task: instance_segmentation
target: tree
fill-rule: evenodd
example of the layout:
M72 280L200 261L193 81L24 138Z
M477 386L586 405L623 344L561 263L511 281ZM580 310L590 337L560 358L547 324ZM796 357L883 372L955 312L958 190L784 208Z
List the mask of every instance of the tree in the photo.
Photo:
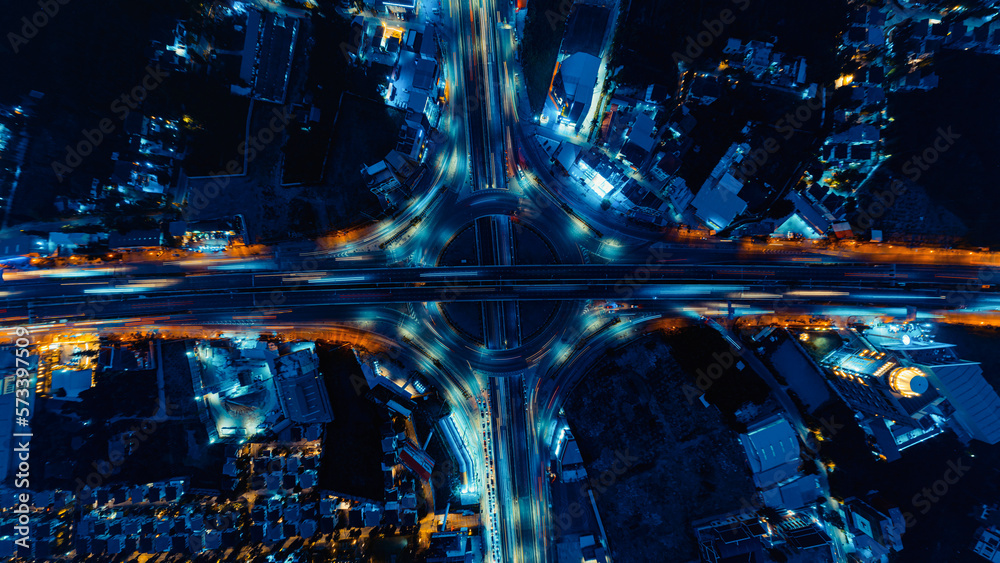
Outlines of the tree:
M778 563L784 563L788 561L787 555L783 552L775 548L770 548L772 549L768 549L768 554L772 560Z
M775 508L767 506L762 506L757 512L757 514L770 522L775 523L779 522L781 520L781 516Z
M602 200L601 205L601 209L604 210L608 210L611 206L611 201L606 198Z
M840 529L844 529L845 523L843 519L838 512L833 512L827 516L826 520L832 525Z
M855 167L850 167L834 174L837 189L846 192L851 192L864 180L866 175L859 169Z
M164 238L164 246L168 248L180 248L182 243L182 238L178 237L168 234L166 234Z
M150 416L156 413L157 386L155 372L144 370L135 370L131 371L103 371L98 377L94 386L79 393L80 402L68 404L65 408L89 420L106 420L116 415L129 416Z
M794 204L789 200L785 199L781 199L776 202L769 208L765 214L766 218L778 219L782 218L794 212L795 210Z

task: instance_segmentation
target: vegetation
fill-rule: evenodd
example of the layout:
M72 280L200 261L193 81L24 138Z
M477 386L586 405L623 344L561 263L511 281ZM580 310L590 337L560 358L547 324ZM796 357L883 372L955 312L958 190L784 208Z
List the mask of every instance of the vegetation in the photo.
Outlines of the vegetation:
M885 132L887 153L894 156L889 166L903 177L913 180L925 188L934 208L944 208L958 216L968 229L967 242L976 245L1000 245L1000 231L996 230L995 211L1000 203L1000 192L994 189L995 180L1000 174L1000 164L990 148L1000 145L1000 115L995 110L996 92L1000 85L1000 60L996 56L946 50L936 56L935 71L940 77L939 88L926 92L898 93L889 96L888 114L894 117ZM912 160L922 156L945 131L960 136L934 159L933 165L923 162L918 165Z
M189 14L184 1L176 0L155 3L114 0L99 3L85 2L57 2L58 11L34 35L14 46L6 33L23 33L23 19L40 12L37 0L8 0L0 12L0 27L8 37L0 43L0 65L6 76L18 79L0 81L0 103L16 104L32 90L43 93L27 123L32 145L19 182L32 188L17 190L10 222L52 218L56 213L53 203L57 195L79 197L89 194L92 178L107 178L111 172L111 153L123 149L125 142L121 113L115 113L111 105L142 83L147 63L145 54L154 24L153 14L164 14L186 19ZM105 118L112 120L115 127L61 182L53 172L52 163L65 161L68 148L86 140L83 131L92 130Z
M685 387L690 376L678 362L679 346L668 346L661 335L651 335L619 348L616 354L606 356L595 365L568 398L565 410L592 482L600 485L593 490L615 560L660 563L667 552L672 560L684 561L697 559L697 546L690 534L677 532L690 528L691 520L731 510L740 498L751 498L754 490L739 459L743 456L737 437L727 429L715 409L705 409L699 401L690 399ZM590 506L585 492L578 498L579 484L572 484L566 502ZM560 533L575 534L574 521L559 520ZM557 515L566 511L568 506L553 506ZM623 468L618 460L627 460Z
M553 73L561 40L572 2L565 0L533 0L528 3L524 35L520 48L520 54L525 76L525 82L529 99L533 112L537 113L542 110Z
M821 82L832 80L838 70L836 51L846 12L846 0L822 0L806 4L792 0L761 2L738 0L705 0L698 2L676 2L672 0L654 0L650 2L632 3L628 11L626 27L631 32L617 36L612 67L625 66L618 76L620 82L639 85L648 84L652 76L669 84L677 83L670 78L676 76L675 52L688 57L696 67L708 60L718 59L729 38L775 42L775 48L792 56L805 56L808 61L810 80ZM732 22L728 25L720 21L724 10L730 10ZM688 52L689 38L694 45L703 49L700 54L696 48ZM699 32L711 41L696 43Z
M766 212L766 217L774 219L780 219L794 212L795 208L794 203L787 199L782 199L775 202Z
M689 375L691 384L694 388L704 392L706 401L717 407L733 428L739 430L740 426L735 417L735 412L745 403L763 404L770 392L768 385L749 368L741 370L737 367L739 357L717 331L701 325L674 330L665 335L666 342L671 346L672 354Z
M65 410L77 413L83 420L105 421L116 416L133 417L149 417L156 414L158 407L157 402L158 392L156 372L151 370L132 370L128 371L104 371L97 376L94 386L79 393L80 403L68 403Z

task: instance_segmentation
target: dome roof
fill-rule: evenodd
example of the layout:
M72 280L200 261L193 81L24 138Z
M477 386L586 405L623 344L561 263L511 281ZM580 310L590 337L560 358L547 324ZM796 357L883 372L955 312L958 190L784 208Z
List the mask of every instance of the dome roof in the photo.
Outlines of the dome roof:
M890 372L888 380L890 387L895 391L905 397L914 397L924 394L929 388L929 383L926 376L920 369L913 367L898 367Z

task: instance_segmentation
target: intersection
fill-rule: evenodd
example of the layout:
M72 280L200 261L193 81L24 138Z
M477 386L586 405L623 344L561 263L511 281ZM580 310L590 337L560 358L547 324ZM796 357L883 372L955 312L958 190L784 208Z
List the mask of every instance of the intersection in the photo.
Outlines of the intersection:
M251 327L258 330L321 329L402 349L448 397L462 426L483 433L484 443L467 444L473 453L490 551L496 561L537 562L554 560L546 477L552 427L563 399L599 354L618 343L683 317L698 318L710 312L839 314L864 311L905 312L907 307L933 311L976 306L991 310L997 297L982 264L948 259L891 263L791 246L776 253L766 245L749 248L734 242L666 241L645 228L622 224L591 209L573 209L559 197L561 181L548 171L517 111L518 85L510 70L519 67L502 23L514 19L510 3L487 0L455 4L451 14L458 47L452 54L451 131L438 168L425 175L411 206L338 247L202 265L184 261L145 263L95 271L79 270L37 277L6 275L2 298L6 325L59 326ZM482 302L483 343L471 342L450 327L439 303ZM542 233L552 252L554 264L519 264L514 248L521 227ZM517 303L535 301L560 303L542 333L530 339L522 333ZM460 231L474 228L477 264L442 266L439 258ZM607 322L583 311L585 301L626 301L641 307ZM513 155L525 154L526 170Z

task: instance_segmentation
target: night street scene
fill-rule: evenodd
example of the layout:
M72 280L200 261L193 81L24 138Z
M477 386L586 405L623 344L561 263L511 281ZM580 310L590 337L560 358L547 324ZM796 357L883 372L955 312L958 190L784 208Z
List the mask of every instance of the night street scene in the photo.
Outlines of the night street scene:
M275 563L919 563L1000 561L1000 0L2 0L0 26L0 562Z

